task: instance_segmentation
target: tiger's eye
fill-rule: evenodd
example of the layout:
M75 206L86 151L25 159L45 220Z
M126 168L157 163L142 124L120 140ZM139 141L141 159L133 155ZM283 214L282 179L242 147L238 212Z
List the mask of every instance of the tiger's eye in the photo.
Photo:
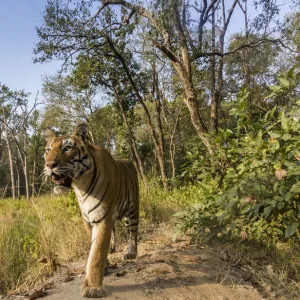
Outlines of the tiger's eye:
M49 147L47 147L45 151L47 155L48 154L51 152L51 148Z
M64 149L65 152L70 152L72 149L72 147L70 146L66 146Z

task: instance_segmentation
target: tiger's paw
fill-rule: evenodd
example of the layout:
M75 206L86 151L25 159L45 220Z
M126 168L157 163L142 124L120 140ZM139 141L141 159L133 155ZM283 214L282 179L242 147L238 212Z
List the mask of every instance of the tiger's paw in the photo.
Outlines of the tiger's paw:
M133 259L135 259L137 257L137 253L135 252L128 252L128 253L124 255L124 260Z
M108 296L106 290L102 287L92 287L84 286L82 289L81 295L84 297L89 298L100 298Z

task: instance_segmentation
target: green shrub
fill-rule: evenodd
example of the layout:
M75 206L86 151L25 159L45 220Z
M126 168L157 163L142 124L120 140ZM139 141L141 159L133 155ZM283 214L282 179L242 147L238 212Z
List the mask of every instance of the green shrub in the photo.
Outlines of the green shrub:
M198 204L186 213L180 214L181 224L185 230L193 229L204 238L209 238L215 235L233 234L240 236L244 239L252 239L261 240L270 244L299 237L300 219L300 121L300 99L290 99L286 105L274 105L271 109L252 120L249 116L249 95L248 91L242 91L237 100L230 104L230 113L236 120L236 130L220 130L215 142L215 153L213 157L208 157L202 154L195 162L187 165L185 174L201 166L193 175L199 183L200 188L205 195ZM290 94L294 95L300 79L294 68L280 76L280 86L273 86L271 94L266 101L275 103L277 98L287 99Z

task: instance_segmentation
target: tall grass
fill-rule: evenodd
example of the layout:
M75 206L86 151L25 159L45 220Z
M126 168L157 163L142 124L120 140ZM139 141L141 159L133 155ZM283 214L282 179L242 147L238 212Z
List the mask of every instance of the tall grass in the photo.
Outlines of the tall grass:
M0 200L0 293L16 288L20 291L28 289L44 277L52 274L58 264L64 264L76 259L88 253L89 242L83 226L81 216L73 193L66 196L55 197L45 196L33 199L29 203L24 200L14 200L10 199ZM189 188L170 191L164 191L157 183L151 183L149 189L141 188L141 203L140 207L141 225L141 230L151 224L169 221L173 214L190 206L201 198L201 192ZM120 225L117 228L117 237L124 235L124 226ZM38 263L42 259L44 263Z
M59 261L63 262L71 260L81 255L88 250L88 241L86 241L84 230L81 225L81 217L77 210L70 203L70 198L66 197L53 198L47 197L41 197L30 202L23 200L0 200L0 266L1 290L6 291L14 288L18 285L21 290L31 286L43 276L47 276L53 272ZM38 259L43 259L44 263L39 263Z

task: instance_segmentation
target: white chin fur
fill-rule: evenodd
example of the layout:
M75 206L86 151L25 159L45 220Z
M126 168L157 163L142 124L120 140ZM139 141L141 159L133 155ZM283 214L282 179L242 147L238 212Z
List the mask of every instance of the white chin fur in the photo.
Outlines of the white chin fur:
M55 195L62 195L68 193L70 190L70 188L63 186L55 186L53 190Z

